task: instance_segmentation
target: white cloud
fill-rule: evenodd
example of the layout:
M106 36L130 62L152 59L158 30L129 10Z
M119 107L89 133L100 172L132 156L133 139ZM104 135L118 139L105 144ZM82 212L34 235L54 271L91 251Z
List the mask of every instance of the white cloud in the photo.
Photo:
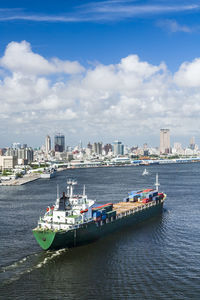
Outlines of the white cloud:
M158 26L164 28L164 29L173 33L179 32L190 33L194 31L194 28L190 28L190 27L185 25L181 25L174 20L162 20L157 23Z
M164 62L157 66L141 60L137 55L130 55L122 59L116 64L107 65L99 64L93 67L89 67L84 73L76 74L79 64L63 63L57 58L49 60L31 51L30 45L26 42L20 43L10 43L7 48L5 54L1 60L1 65L10 70L10 74L3 75L0 85L0 116L3 121L0 125L1 132L14 133L29 136L31 135L36 141L39 135L44 135L49 132L62 131L68 136L68 141L83 139L88 140L109 139L110 143L115 137L134 144L137 139L145 140L151 143L152 136L159 134L159 129L164 126L168 127L178 135L191 135L193 130L200 127L199 115L200 111L199 101L200 97L200 58L190 63L183 63L174 75L169 73ZM65 68L73 75L64 80L60 79L60 71L65 72ZM21 62L22 52L27 58L21 65L17 61L17 56ZM54 81L50 81L45 75L54 72Z
M185 62L181 65L179 70L176 72L174 77L177 84L182 87L200 87L200 58L197 58L191 62Z
M143 17L151 15L162 15L177 12L175 13L193 11L198 11L200 7L199 4L192 4L186 5L177 1L173 1L173 4L166 4L163 2L152 3L152 1L146 1L146 3L138 5L135 0L125 0L123 1L94 1L77 6L76 4L73 6L71 11L65 12L63 11L58 14L46 14L48 13L40 14L27 11L29 10L17 9L6 9L2 10L3 13L0 17L0 22L13 21L24 20L22 21L41 22L61 22L65 23L84 22L109 22L115 20L123 20L129 18L139 17Z
M19 72L23 74L36 75L44 75L56 73L60 73L73 74L83 72L84 68L77 62L63 61L55 58L49 61L40 55L33 52L29 43L25 41L20 42L22 43L13 42L9 43L7 47L4 55L0 61L0 66L4 67L12 72Z

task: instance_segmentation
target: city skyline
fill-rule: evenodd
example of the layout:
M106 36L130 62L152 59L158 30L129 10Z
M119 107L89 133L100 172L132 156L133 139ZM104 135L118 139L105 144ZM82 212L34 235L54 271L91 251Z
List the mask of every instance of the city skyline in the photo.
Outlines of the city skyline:
M119 141L120 140L112 140L105 141L97 139L84 142L82 140L78 141L74 144L69 144L65 142L65 138L66 138L65 134L61 133L56 133L52 135L47 134L43 139L43 143L35 147L31 144L28 146L18 141L13 142L7 146L1 146L0 149L7 148L19 149L24 148L31 147L37 149L44 148L44 151L47 153L52 150L56 151L61 152L67 151L67 147L72 148L84 149L88 148L95 149L100 149L104 146L112 145L114 149L117 144L124 146L129 147L136 147L145 149L148 148L156 148L160 150L160 154L166 154L171 153L171 148L187 148L194 149L197 144L198 147L198 143L196 143L196 138L193 136L190 137L188 141L183 144L176 140L172 141L170 129L160 129L159 143L156 145L149 144L143 141L141 144L126 144L123 140ZM124 150L123 149L118 152L122 154ZM101 150L97 150L97 152L101 153ZM115 150L117 152L119 151Z
M21 0L11 1L0 4L1 15L0 20L1 43L0 48L0 116L2 121L0 125L1 136L0 147L11 144L15 140L37 146L42 144L41 132L47 132L51 135L60 131L66 133L68 144L74 144L81 139L85 144L89 140L113 141L117 139L123 140L124 144L141 144L145 142L152 145L159 145L157 134L160 128L169 128L173 132L172 140L183 143L194 135L197 141L200 137L199 105L200 91L199 25L200 1L191 2L183 1L134 1L130 0L84 1L54 1L42 2L37 0L33 2Z

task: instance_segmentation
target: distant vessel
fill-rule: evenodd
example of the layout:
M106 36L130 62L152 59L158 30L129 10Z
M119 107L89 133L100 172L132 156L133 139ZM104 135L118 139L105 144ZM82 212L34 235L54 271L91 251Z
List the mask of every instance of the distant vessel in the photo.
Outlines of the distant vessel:
M54 169L46 169L43 173L42 172L40 177L44 179L50 179L54 177L55 177L56 173L56 170Z
M33 233L38 243L44 250L70 247L74 247L86 243L93 241L105 235L128 225L138 224L138 223L161 213L166 195L158 192L158 176L156 176L156 189L148 189L130 192L123 202L115 203L108 203L95 207L95 200L88 199L84 187L82 195L73 195L73 186L77 184L75 181L68 180L67 196L64 192L61 198L58 193L55 205L48 207L44 216L39 219L37 227L33 229Z
M147 168L145 168L142 174L143 175L148 175L150 173L145 169Z

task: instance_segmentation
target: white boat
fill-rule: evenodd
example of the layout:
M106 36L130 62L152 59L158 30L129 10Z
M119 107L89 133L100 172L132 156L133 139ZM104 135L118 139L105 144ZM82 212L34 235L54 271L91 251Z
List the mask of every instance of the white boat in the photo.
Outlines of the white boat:
M145 168L142 174L144 177L144 175L148 175L150 173L145 169L147 168Z
M50 179L54 177L55 177L56 173L56 170L54 169L46 169L43 173L42 172L40 177L43 179Z

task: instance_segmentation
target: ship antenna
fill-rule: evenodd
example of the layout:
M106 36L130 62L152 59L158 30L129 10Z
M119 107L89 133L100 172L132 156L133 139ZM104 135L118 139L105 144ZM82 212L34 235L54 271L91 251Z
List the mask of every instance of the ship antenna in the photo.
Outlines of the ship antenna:
M59 199L59 184L57 184L57 199Z
M85 196L85 184L83 187L83 196Z
M156 175L156 181L155 185L156 187L156 191L158 191L158 188L160 185L158 181L158 172Z

